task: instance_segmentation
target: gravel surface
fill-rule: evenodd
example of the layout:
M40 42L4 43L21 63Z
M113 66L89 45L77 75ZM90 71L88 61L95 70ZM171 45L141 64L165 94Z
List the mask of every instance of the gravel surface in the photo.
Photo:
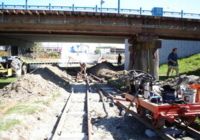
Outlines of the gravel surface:
M128 115L129 116L121 116L120 117L118 108L114 105L114 106L111 105L109 99L108 101L104 95L103 98L105 107L103 107L103 102L100 102L100 98L99 94L95 91L92 91L89 97L90 97L90 101L91 107L90 105L92 119L93 127L93 139L104 140L148 140L152 139L156 140L160 138L156 138L158 137L149 138L145 135L145 131L147 128L132 117ZM107 89L110 93L116 93L113 88L108 89L108 86L105 87L103 86L100 87L103 88Z

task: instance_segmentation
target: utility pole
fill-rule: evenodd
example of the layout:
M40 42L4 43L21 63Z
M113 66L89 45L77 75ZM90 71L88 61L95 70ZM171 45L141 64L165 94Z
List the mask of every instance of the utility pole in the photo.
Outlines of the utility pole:
M118 0L118 15L120 12L120 0Z
M105 2L106 1L102 0L100 1L101 11L102 13L102 6Z
M28 5L28 0L25 0L25 5L27 11Z

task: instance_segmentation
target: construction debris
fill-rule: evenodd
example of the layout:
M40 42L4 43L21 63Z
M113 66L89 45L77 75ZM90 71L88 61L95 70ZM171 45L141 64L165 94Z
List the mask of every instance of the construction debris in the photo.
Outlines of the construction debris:
M123 66L115 66L108 62L103 62L101 63L100 63L88 69L88 72L94 75L101 77L110 78L117 75L118 74L117 71L119 71L123 70Z
M200 83L200 77L199 76L191 75L181 75L180 77L170 78L163 81L158 82L162 85L167 85L176 86L178 84L182 83L189 84Z

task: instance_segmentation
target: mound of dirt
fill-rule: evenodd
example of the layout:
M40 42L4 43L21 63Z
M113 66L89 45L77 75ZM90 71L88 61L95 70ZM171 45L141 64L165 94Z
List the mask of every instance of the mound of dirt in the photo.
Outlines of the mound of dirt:
M14 98L18 100L23 99L27 98L25 97L36 96L42 96L52 93L50 92L54 92L59 89L58 88L56 85L49 81L47 81L44 79L39 75L32 74L28 74L21 78L14 83L10 84L2 89L0 92L1 93L0 96L2 96L8 98Z
M32 139L44 139L48 137L51 133L57 119L57 115L60 114L62 108L63 108L65 101L69 94L66 90L67 90L70 84L61 77L69 78L67 74L56 67L50 66L45 66L38 69L32 74L27 74L20 78L15 82L8 85L2 89L0 89L0 125L5 123L9 124L10 119L19 123L14 124L5 130L0 129L0 139L11 140L15 139L17 140L21 139L25 140Z
M88 69L88 72L94 75L102 77L110 75L114 75L116 74L116 70L117 71L123 70L123 66L113 66L111 63L107 62L104 62L100 63Z
M27 100L33 97L48 96L59 91L60 88L67 89L68 89L68 82L64 81L62 77L64 77L68 78L69 76L64 72L60 70L56 67L50 66L46 66L42 68L40 68L37 70L32 74L27 74L19 79L15 82L8 85L2 89L0 91L0 98L19 100Z

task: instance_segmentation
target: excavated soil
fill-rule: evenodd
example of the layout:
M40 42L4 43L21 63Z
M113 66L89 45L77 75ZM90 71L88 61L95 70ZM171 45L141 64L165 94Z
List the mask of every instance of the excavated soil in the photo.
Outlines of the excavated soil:
M101 77L105 77L110 78L118 74L117 71L121 71L125 68L122 66L116 66L112 65L112 63L107 62L104 62L100 63L88 69L88 73L90 73L97 76Z
M36 140L48 138L52 130L54 124L57 119L56 115L57 116L60 112L64 104L65 100L68 96L68 92L70 91L70 87L68 81L62 79L70 79L70 76L56 67L50 66L44 66L44 67L37 69L34 73L30 74L26 74L26 75L20 78L15 82L8 85L2 89L0 89L0 140ZM15 125L12 123L16 123Z

